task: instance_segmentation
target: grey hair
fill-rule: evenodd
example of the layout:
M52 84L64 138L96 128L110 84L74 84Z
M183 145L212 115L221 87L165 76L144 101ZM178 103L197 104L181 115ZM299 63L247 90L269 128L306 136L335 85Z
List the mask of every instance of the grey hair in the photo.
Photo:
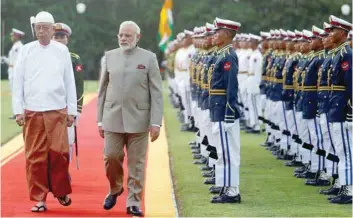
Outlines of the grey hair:
M125 21L120 24L119 32L120 32L123 26L129 25L133 26L136 30L136 33L139 34L140 34L140 27L133 21Z

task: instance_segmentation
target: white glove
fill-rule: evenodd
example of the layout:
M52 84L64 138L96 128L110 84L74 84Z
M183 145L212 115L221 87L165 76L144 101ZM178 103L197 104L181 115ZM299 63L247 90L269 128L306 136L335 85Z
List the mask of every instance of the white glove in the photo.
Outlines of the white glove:
M349 129L347 130L351 131L353 124L352 122L350 122L346 121L344 124L345 129Z
M235 124L235 122L231 123L226 123L225 121L224 126L224 128L226 132L232 128Z
M6 56L2 56L1 59L1 63L7 63L8 62L8 58Z
M216 122L212 123L212 129L211 130L212 134L215 134L219 132L219 122Z
M78 124L79 119L80 117L80 113L78 112L76 116L74 121L74 125L77 126Z

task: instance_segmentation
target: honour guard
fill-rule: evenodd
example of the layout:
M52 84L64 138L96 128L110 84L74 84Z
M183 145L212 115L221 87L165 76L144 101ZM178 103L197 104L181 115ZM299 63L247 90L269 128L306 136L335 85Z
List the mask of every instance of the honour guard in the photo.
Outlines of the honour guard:
M13 74L16 61L21 48L23 47L22 38L24 37L25 33L17 29L13 28L12 29L11 36L11 40L13 44L9 52L8 57L3 56L2 59L2 61L6 63L8 66L8 77L10 89L10 91L12 91L13 79ZM15 115L11 116L10 115L9 119L15 119Z
M258 47L259 43L262 38L259 36L253 34L249 34L249 42L251 50L249 62L249 66L247 84L247 99L246 103L249 109L249 125L250 129L246 131L249 133L260 133L260 123L258 117L262 117L262 114L260 102L260 91L259 87L261 79L262 63L262 55Z
M285 159L293 160L284 164L287 166L302 166L301 162L298 159L298 153L299 145L295 146L295 144L292 138L292 134L297 134L298 130L297 128L294 110L294 106L293 104L294 100L294 96L293 75L295 70L298 63L297 40L295 32L287 31L287 38L283 39L286 41L287 61L285 67L283 71L283 83L282 100L284 104L285 110L285 114L284 118L285 122L285 127L282 133L282 139L287 145L287 155L283 158Z
M303 72L302 83L302 97L303 101L302 104L303 117L307 130L306 130L309 136L308 140L303 143L303 148L307 149L310 154L310 171L316 174L315 179L305 181L307 185L322 186L329 185L330 183L324 171L324 162L325 154L324 150L319 142L320 133L319 130L319 126L316 118L317 104L317 88L318 72L320 67L323 62L324 58L324 49L321 36L324 31L315 26L312 27L312 32L307 34L310 39L310 48L313 53L309 58L309 61L307 66Z
M325 22L323 25L324 30L323 37L323 43L325 51L325 59L318 73L318 105L317 103L318 111L319 121L321 136L321 142L323 147L325 151L326 160L324 160L326 169L325 170L327 174L332 176L333 180L332 185L329 189L325 190L320 190L320 194L331 195L337 195L340 189L339 181L338 176L338 169L337 165L339 161L332 139L332 129L329 124L327 115L328 111L329 96L330 92L329 80L328 80L331 69L333 57L335 50L329 34L331 25Z
M335 53L333 56L332 65L332 69L329 75L329 79L331 87L329 101L328 119L332 127L333 142L339 159L338 168L338 172L341 188L341 189L337 197L330 199L330 203L352 203L352 152L352 139L350 134L352 130L352 123L351 119L352 101L352 51L348 44L347 39L348 34L352 29L352 24L346 21L331 15L329 20L331 25L330 37L335 46Z
M13 28L12 29L11 36L11 40L13 44L9 52L8 57L2 57L2 61L4 61L8 66L8 77L10 85L10 90L12 90L12 84L13 72L16 61L21 48L23 47L22 38L24 37L25 33L17 29Z
M77 127L80 114L82 113L83 100L84 94L84 77L83 66L80 59L79 55L76 54L72 52L70 52L71 58L74 74L76 87L77 103L77 115L75 119L74 125L70 127L68 127L68 133L70 149L70 161L72 160L73 152L73 144L76 143L75 138L77 137L75 129ZM71 28L66 24L62 23L56 23L55 26L54 40L63 43L64 45L68 45L70 36L71 36L72 32Z
M272 49L269 48L269 39L271 36L272 35L268 32L260 32L262 49L261 50L263 56L262 63L262 70L261 81L259 86L260 90L261 111L264 111L265 106L266 102L265 88L266 84L266 68L271 55ZM264 117L265 115L261 116L259 116L259 120L263 122L264 121Z
M237 77L238 71L238 59L232 47L232 41L241 24L233 21L215 18L216 34L216 40L218 47L218 58L215 64L211 78L209 88L210 116L212 124L212 133L216 140L217 151L218 159L216 163L216 186L223 187L219 196L215 196L211 201L213 203L240 203L239 182L240 150L240 129L239 122L240 114L238 102L238 81Z

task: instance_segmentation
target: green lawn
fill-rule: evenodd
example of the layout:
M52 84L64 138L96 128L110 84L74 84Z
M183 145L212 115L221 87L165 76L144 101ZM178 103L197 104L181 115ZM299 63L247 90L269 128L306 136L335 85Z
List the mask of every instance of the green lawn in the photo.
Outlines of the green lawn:
M319 188L306 186L304 184L304 180L293 177L293 168L289 168L284 166L282 161L277 160L267 151L262 147L258 145L264 141L265 135L253 135L242 133L241 138L241 156L240 189L242 197L242 204L229 204L217 205L209 203L212 196L208 191L209 186L203 184L203 180L199 166L192 164L192 156L191 151L188 145L189 141L194 139L194 133L179 132L179 124L176 117L177 110L172 108L167 97L167 87L165 84L164 89L165 108L164 109L170 155L175 186L175 192L179 209L180 216L189 217L219 216L226 217L273 217L277 216L286 217L352 217L352 209L351 205L335 205L328 203L325 196L318 194Z
M19 133L21 132L21 128L17 126L16 122L13 120L7 118L12 115L11 96L9 87L8 82L7 80L1 80L1 145L2 145L8 141L13 137ZM96 92L98 88L98 82L96 81L85 81L85 92L87 93L92 92Z

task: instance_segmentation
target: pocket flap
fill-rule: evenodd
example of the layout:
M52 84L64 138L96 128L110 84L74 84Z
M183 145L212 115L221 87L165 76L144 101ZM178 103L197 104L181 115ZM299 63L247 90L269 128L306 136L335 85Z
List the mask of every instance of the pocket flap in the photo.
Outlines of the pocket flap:
M105 108L111 108L113 106L113 102L105 102L104 105Z

